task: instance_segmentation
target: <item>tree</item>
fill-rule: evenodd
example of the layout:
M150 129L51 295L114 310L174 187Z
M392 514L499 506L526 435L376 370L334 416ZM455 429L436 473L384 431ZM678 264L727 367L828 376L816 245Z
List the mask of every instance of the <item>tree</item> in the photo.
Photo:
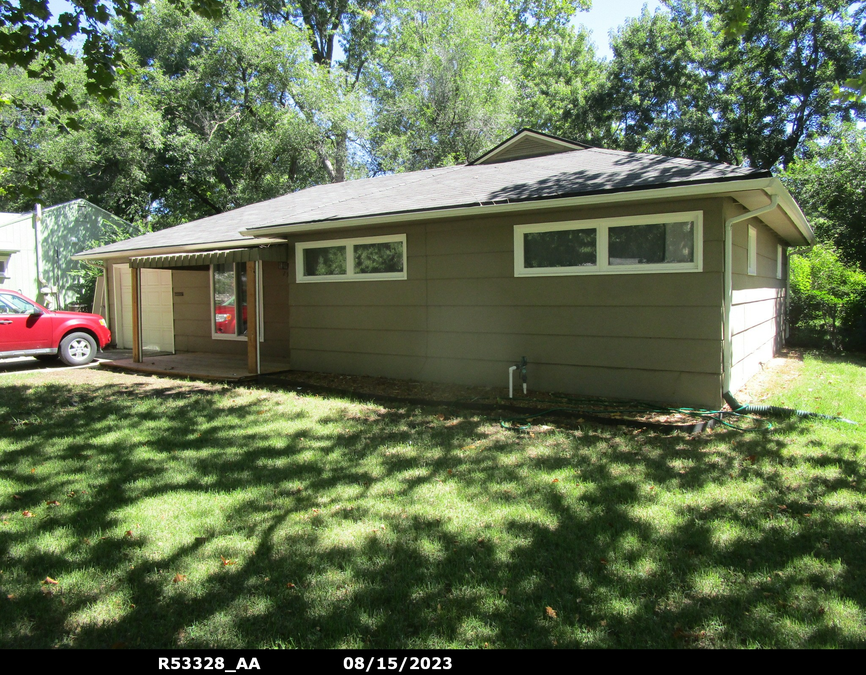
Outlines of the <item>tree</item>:
M0 89L18 101L18 105L0 106L0 161L6 170L3 179L6 194L0 196L2 210L20 211L31 209L35 201L54 204L82 197L128 220L138 220L147 217L151 203L148 181L155 168L154 155L162 145L163 121L153 101L131 84L122 79L118 82L119 96L111 102L95 103L86 91L86 71L80 62L57 66L56 79L82 109L75 115L81 124L75 129L60 127L52 121L61 113L46 99L53 83L29 78L23 69L0 66Z
M108 22L114 18L132 26L138 18L140 6L147 4L129 0L70 0L71 11L62 12L53 23L48 0L0 0L0 64L21 67L31 77L55 83L45 96L56 108L65 112L75 111L78 107L75 99L68 91L64 82L55 78L60 64L71 64L76 59L67 49L65 43L79 36L84 38L81 46L82 58L87 74L86 88L90 95L103 101L117 96L119 92L115 85L116 67L120 64L119 55L107 29ZM172 0L177 6L185 11L190 10L202 16L217 17L221 12L222 0Z
M604 147L614 144L612 122L614 117L606 99L608 70L607 64L596 57L594 45L588 32L582 28L575 29L569 26L547 36L543 44L532 58L524 60L518 84L518 106L519 126L532 128Z
M361 108L357 99L343 95L333 83L330 71L317 67L309 58L307 36L291 24L265 25L257 8L227 9L220 19L189 18L165 1L150 5L132 30L126 29L116 36L130 62L136 63L139 89L158 103L165 126L156 168L149 178L155 213L166 225L216 213L333 179L321 164L321 147L335 125L342 130L351 129L352 117Z
M825 134L833 120L861 119L866 112L864 104L836 99L833 84L851 77L863 69L859 15L848 12L850 3L840 0L783 2L778 0L755 2L741 39L725 34L725 4L719 0L666 0L667 12L645 13L622 28L614 38L610 106L618 113L620 145L626 149L655 152L768 168L788 166L802 142Z
M850 124L837 127L826 137L809 143L781 177L812 223L818 240L835 248L844 261L866 271L866 131Z
M470 0L440 3L427 1L392 2L387 5L378 49L365 82L372 100L374 125L369 150L376 172L416 170L469 161L512 131L516 122L517 69L513 51L507 43L500 40L495 7Z
M316 148L322 165L332 183L345 180L351 163L349 144L351 140L358 140L357 130L364 125L361 114L361 107L351 105L360 99L359 83L377 43L377 30L381 20L382 0L302 0L290 4L281 0L252 0L251 5L260 9L263 23L270 28L293 26L304 33L309 44L312 63L319 72L319 77L328 90L329 104L333 111L338 105L344 110L353 109L352 113L345 116L331 115ZM315 110L306 110L308 121L314 121Z
M805 253L791 256L790 265L793 321L798 328L810 330L826 338L833 349L842 349L847 338L859 347L863 347L864 335L852 335L857 319L862 321L864 300L866 300L866 273L843 262L832 247L818 244Z

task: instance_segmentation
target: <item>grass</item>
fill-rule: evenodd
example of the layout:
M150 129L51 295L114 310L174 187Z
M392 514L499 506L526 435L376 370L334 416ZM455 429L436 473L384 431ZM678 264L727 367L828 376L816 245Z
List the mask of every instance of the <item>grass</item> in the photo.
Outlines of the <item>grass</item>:
M203 385L83 370L70 374L6 376L0 387L0 647L247 647L251 648L852 647L866 643L866 474L864 470L864 427L817 421L782 421L766 432L745 434L727 429L692 437L606 427L502 429L496 419L440 409L398 408L271 390ZM866 421L866 371L862 363L815 355L768 401Z

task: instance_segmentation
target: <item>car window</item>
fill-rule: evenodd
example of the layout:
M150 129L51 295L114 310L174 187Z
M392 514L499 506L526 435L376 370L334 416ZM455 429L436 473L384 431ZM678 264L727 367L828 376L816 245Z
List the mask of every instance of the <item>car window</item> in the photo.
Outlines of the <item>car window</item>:
M4 294L0 295L0 305L2 305L0 312L8 314L31 314L36 312L36 307L31 303L17 296Z

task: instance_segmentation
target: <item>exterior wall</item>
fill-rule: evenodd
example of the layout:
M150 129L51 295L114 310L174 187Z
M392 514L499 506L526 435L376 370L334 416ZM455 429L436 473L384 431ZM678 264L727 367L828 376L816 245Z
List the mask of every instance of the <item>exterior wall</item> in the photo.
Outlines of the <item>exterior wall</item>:
M213 339L211 326L210 271L195 271L173 270L175 345L176 352L201 352L243 355L247 353L247 345L245 340Z
M210 271L195 271L173 270L175 345L176 352L200 352L241 355L248 353L246 340L213 339L211 326ZM288 358L289 352L289 329L288 270L279 268L279 262L262 262L262 298L264 325L264 339L261 343L261 355Z
M107 261L104 264L106 271L107 293L108 302L107 321L112 337L111 344L117 347L118 323L121 319L116 312L118 306L117 297L117 290L114 281L115 275L114 268L118 261L111 262Z
M8 247L19 250L10 256L7 264L6 279L0 279L0 287L7 289L18 291L28 297L38 301L43 299L37 297L39 290L36 268L36 240L32 217L29 213L22 216L8 221L0 226L0 248Z
M7 245L20 250L10 257L7 272L9 278L0 282L0 286L17 290L25 295L54 309L67 307L78 299L78 279L74 273L84 264L70 259L73 254L87 248L92 242L100 237L103 231L103 219L121 225L128 225L125 221L84 200L74 201L43 209L38 247L33 213L23 214L21 218L0 226L0 247ZM37 255L39 259L39 270L47 286L57 288L56 298L41 296L37 268Z
M395 233L407 234L407 280L297 283L294 256L290 256L289 288L292 368L300 370L348 373L475 385L507 386L508 367L527 356L529 389L712 406L721 404L723 284L722 199L689 199L554 211L544 214L420 223L294 237L289 243ZM520 224L680 211L704 210L703 272L514 278L513 227Z
M43 209L40 231L40 249L43 277L48 286L56 287L59 305L64 308L78 300L80 282L75 273L84 263L72 260L70 256L91 246L92 242L100 238L104 230L103 220L120 226L129 227L127 222L100 208L84 200L77 200ZM92 304L92 298L86 298L86 304Z
M260 344L262 356L289 359L290 355L290 314L291 310L289 300L289 270L287 265L275 262L264 261L262 265L262 282L263 340Z
M777 245L783 245L783 257L788 246L772 230L756 218L733 224L732 273L732 306L731 310L732 348L731 391L735 392L762 369L763 364L769 361L783 345L785 330L786 291L788 270L787 263L783 258L783 279L777 279ZM755 275L748 275L748 231L750 225L755 227L757 236L757 262ZM730 200L726 205L726 217L744 213L744 209Z

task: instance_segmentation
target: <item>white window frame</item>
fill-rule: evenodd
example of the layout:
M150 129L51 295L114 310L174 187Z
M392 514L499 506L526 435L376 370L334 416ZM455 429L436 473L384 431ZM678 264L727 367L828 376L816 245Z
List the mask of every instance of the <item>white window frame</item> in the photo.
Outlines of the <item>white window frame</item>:
M747 274L753 276L757 274L757 230L754 226L750 225L748 227L748 234L747 253L748 263Z
M9 260L14 253L19 252L16 250L10 250L8 249L4 250L0 249L0 281L4 281L11 278L8 273L8 268Z
M783 280L783 267L784 249L781 244L777 244L777 265L776 276L777 280Z
M407 243L405 234L355 238L301 242L295 244L296 261L296 279L298 283L394 280L407 280ZM392 243L402 242L403 260L402 271L390 273L354 273L354 245L359 244ZM308 276L304 274L304 251L313 248L337 247L346 246L347 273L343 275L326 275Z
M239 341L247 342L248 336L229 335L222 333L217 333L215 329L215 309L214 286L213 282L214 274L214 266L212 263L209 267L210 309L210 323L212 339L218 340ZM258 340L260 343L264 342L264 328L263 311L262 290L263 286L262 281L262 261L256 261L256 310L258 329ZM232 263L234 265L246 265L246 262ZM235 289L235 296L237 299L237 289ZM235 272L235 279L237 279L237 272Z
M703 259L703 211L690 211L632 216L525 225L514 226L514 273L516 277L575 275L600 275L666 273L701 272ZM608 261L609 243L608 235L610 228L628 226L659 224L686 221L694 222L694 261L687 263L666 263L623 265L610 265ZM524 263L524 233L549 232L579 229L596 229L596 265L588 266L537 268L525 268Z

